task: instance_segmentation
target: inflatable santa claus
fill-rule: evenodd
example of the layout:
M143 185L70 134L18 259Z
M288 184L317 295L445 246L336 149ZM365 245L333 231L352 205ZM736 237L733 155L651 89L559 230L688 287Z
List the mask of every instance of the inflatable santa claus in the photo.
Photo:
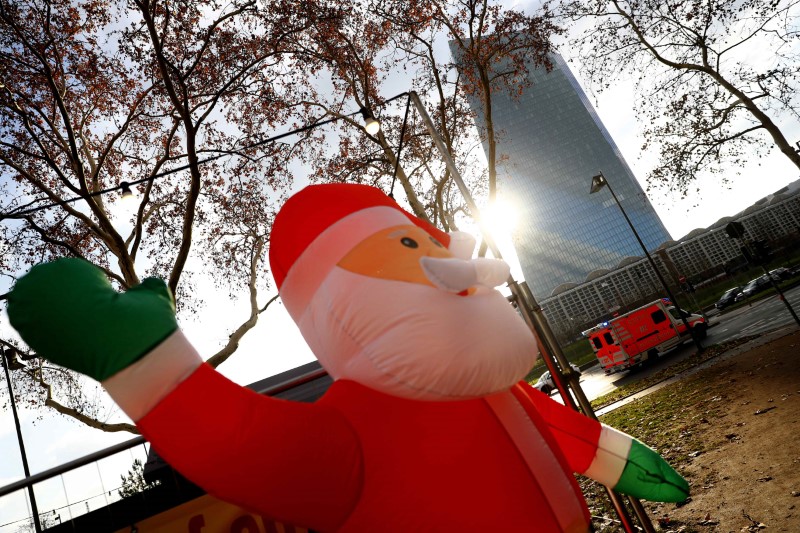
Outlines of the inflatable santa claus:
M290 198L277 216L270 237L270 264L284 304L334 383L318 402L305 404L264 397L233 383L205 364L177 326L171 294L160 280L150 279L122 294L114 291L103 272L81 259L64 259L37 266L19 280L9 298L8 311L13 326L40 356L98 379L165 460L212 495L279 521L322 531L374 532L443 531L588 531L590 518L573 473L583 474L626 494L654 501L682 501L688 496L688 485L655 451L626 435L568 409L520 381L533 365L538 350L533 335L496 287L508 277L508 268L502 261L471 258L474 241L461 234L447 235L409 214L379 190L360 184L311 185Z

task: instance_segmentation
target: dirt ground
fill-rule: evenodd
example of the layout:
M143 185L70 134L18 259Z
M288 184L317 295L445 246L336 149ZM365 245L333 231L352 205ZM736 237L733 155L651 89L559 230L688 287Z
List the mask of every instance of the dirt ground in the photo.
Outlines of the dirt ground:
M690 482L693 496L684 505L644 503L654 524L662 531L681 532L800 531L800 331L795 330L764 345L730 358L721 357L718 363L687 378L684 382L670 386L662 402L669 403L669 398L686 398L685 402L670 419L677 433L670 437L670 442L656 446ZM648 409L658 408L657 402Z

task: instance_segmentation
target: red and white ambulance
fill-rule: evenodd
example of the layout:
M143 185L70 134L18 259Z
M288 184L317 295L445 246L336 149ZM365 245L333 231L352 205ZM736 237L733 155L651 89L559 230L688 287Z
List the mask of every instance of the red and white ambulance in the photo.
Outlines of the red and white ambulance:
M682 313L690 327L701 337L705 337L708 325L706 320L702 315L688 313L673 306L669 299L664 298L653 302L582 332L588 339L601 365L607 374L627 370L674 347L692 337L687 330L679 314Z

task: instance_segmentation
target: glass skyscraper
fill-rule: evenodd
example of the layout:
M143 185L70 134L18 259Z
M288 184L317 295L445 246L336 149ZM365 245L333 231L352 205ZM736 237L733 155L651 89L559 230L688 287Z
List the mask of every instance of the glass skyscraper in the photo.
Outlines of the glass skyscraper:
M562 58L554 54L554 69L549 73L542 69L531 69L530 77L532 84L516 99L505 93L492 94L492 106L495 130L501 132L497 153L507 158L498 167L498 196L515 205L519 216L513 239L526 281L537 299L546 297L562 283L581 283L595 269L613 269L625 257L644 254L608 190L589 195L591 177L602 172L610 184L649 251L670 240L670 236L575 78ZM475 106L478 117L484 116L480 106Z

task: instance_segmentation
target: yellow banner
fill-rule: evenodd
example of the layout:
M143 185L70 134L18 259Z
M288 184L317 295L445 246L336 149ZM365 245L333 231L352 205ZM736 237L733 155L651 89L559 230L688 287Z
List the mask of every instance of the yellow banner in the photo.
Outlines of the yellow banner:
M205 495L196 499L132 525L136 528L128 527L119 530L115 533L130 533L134 531L141 533L301 533L308 533L307 529L281 524L251 513L231 504L225 503L210 496Z

